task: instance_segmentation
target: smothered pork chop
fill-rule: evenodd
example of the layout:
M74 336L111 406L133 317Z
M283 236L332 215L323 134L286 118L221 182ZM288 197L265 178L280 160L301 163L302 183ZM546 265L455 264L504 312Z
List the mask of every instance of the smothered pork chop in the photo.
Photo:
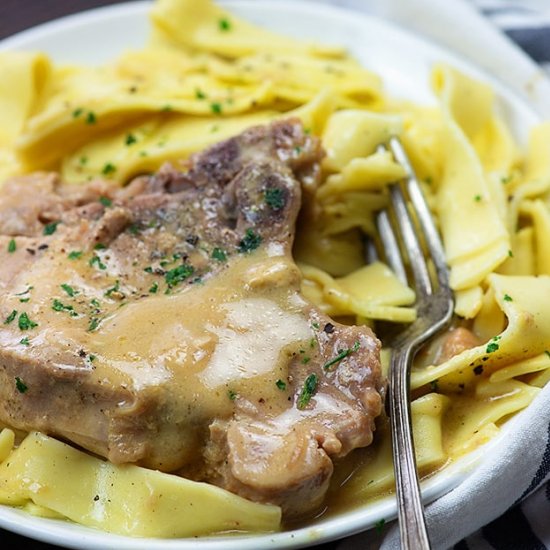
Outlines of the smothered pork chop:
M315 185L322 154L318 140L305 134L297 121L291 120L249 130L194 156L183 173L167 166L151 177L140 177L122 190L100 181L77 187L62 184L54 175L38 174L5 184L0 197L0 223L2 260L0 309L3 320L0 332L0 420L23 430L37 430L67 439L115 463L134 463L217 484L254 501L280 504L287 515L303 514L321 504L333 470L333 460L372 442L375 419L381 411L383 388L379 360L379 342L368 328L337 325L299 294L300 274L291 257L295 223L301 201L301 185Z

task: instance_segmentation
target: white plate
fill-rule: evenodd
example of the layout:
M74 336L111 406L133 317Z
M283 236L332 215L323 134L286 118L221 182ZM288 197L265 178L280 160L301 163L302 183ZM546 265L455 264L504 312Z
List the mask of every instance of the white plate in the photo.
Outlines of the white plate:
M467 73L490 82L499 96L499 107L519 140L525 143L528 129L539 120L534 111L492 77L461 58L431 43L380 20L358 13L311 3L286 0L230 0L222 3L231 11L265 27L299 38L345 46L362 63L382 76L387 90L393 96L431 104L436 101L429 88L429 75L433 63L444 61ZM47 542L72 548L105 550L109 548L120 550L226 550L230 544L244 550L303 547L343 537L369 528L381 519L389 520L396 516L395 499L390 497L341 516L320 521L313 526L288 532L252 537L212 538L167 540L163 539L137 539L112 535L67 522L37 518L12 508L0 506L0 527ZM147 11L150 2L137 2L98 9L67 17L23 32L0 43L0 49L40 50L50 54L55 61L96 64L108 61L124 49L138 48L145 43L148 28ZM488 454L486 445L422 484L425 501L433 500L457 486Z

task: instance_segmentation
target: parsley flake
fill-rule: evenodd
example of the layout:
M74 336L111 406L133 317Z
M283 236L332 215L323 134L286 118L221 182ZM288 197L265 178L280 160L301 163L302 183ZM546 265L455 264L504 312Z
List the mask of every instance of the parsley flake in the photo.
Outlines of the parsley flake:
M383 530L385 523L385 519L382 519L375 523L375 528L378 534L381 534Z
M29 339L28 337L25 337L21 339L19 343L22 345L27 346L31 345L30 344Z
M100 196L99 201L104 207L111 207L112 205L112 200L109 198L105 196Z
M24 312L20 314L18 321L18 325L20 330L28 330L36 327L38 324L34 322L29 318L27 313L25 312Z
M231 390L228 391L228 396L230 400L234 401L236 399L237 395L237 393L235 391Z
M88 327L88 332L92 332L96 330L98 327L100 323L100 320L97 318L91 318Z
M279 379L275 382L275 384L279 390L283 391L286 390L286 384L283 380Z
M231 22L226 18L221 18L218 22L218 27L220 31L226 32L231 30Z
M550 359L550 352L549 350L545 350L544 352Z
M350 355L358 350L360 346L358 340L352 347L344 350L340 350L337 356L327 362L323 365L323 369L327 370L333 365L338 363Z
M213 249L212 254L212 258L220 262L225 262L227 259L227 255L225 251L222 249L217 247Z
M478 194L474 196L474 201L476 202L480 202L482 198L481 195Z
M137 142L137 138L132 134L131 133L127 135L125 139L125 145L129 146Z
M165 280L169 288L172 288L189 277L195 272L193 266L187 264L183 264L170 270L165 273Z
M65 283L64 283L59 286L67 293L68 296L73 297L79 292L69 285Z
M73 311L73 306L63 304L60 300L56 299L54 299L52 304L52 308L53 310L58 312L67 311Z
M94 112L90 111L90 113L89 111L85 120L86 124L87 124L91 125L96 123L97 122L97 118Z
M71 251L68 255L68 259L73 260L79 259L83 254L83 252L82 251L78 251L74 250L76 251Z
M280 188L267 188L264 192L264 199L267 205L273 210L280 210L285 206L285 201L284 190Z
M298 397L297 404L297 409L303 410L307 405L310 401L312 397L315 393L317 389L318 383L318 378L316 374L312 372L306 379L303 387Z
M149 292L154 294L158 292L158 290L159 286L157 282L154 282L152 286L149 288Z
M496 342L491 342L487 345L486 349L486 353L492 353L498 350L499 348L499 344Z
M504 294L503 299L504 301L508 301L509 302L513 301L512 297L510 295L506 294Z
M89 264L92 268L95 264L101 270L106 270L107 266L103 263L101 261L100 257L96 255L95 255L89 260Z
M104 166L102 170L102 174L104 175L108 175L114 173L116 170L116 168L111 162L107 162Z
M13 253L15 252L17 247L15 239L12 238L9 242L7 249L8 253Z
M197 88L195 91L195 95L196 99L201 100L203 100L207 98L207 95L201 90Z
M77 118L83 114L83 109L81 108L76 108L73 112L72 114L73 118Z
M18 377L15 377L15 382L16 388L19 393L23 394L28 390L28 386Z
M13 310L4 321L4 324L9 324L14 321L17 316L18 312L17 310Z
M211 110L214 114L221 114L222 112L222 107L221 103L217 102L213 102L210 106Z
M52 235L56 232L58 224L60 223L59 221L55 221L47 224L44 226L43 233L46 236Z
M243 253L247 253L258 248L262 241L262 237L254 232L251 228L248 228L243 239L239 243L238 248L239 252Z

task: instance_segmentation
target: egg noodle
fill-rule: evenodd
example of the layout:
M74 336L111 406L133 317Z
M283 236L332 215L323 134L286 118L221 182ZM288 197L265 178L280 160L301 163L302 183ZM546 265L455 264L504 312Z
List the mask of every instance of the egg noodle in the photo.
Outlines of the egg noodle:
M492 88L443 64L432 69L432 86L439 105L426 107L385 97L380 78L354 61L340 48L308 44L268 32L227 13L209 1L157 0L151 11L152 32L149 44L141 50L127 52L107 65L95 67L57 65L42 53L0 52L0 181L36 170L58 170L65 181L76 184L100 177L122 185L134 176L158 169L166 161L176 162L248 127L291 116L301 118L306 131L321 137L326 154L322 164L322 184L316 189L307 187L293 254L303 274L302 292L326 313L340 320L373 326L380 321L406 323L415 320L415 295L381 262L364 266L362 234L375 236L374 213L388 204L387 186L406 175L388 152L377 152L377 146L397 134L405 145L442 233L455 299L455 327L467 328L474 342L456 354L440 356L447 334L417 359L412 375L414 430L420 471L427 475L492 438L506 418L527 406L550 377L550 168L550 123L533 128L524 154L497 113ZM35 515L63 518L125 536L184 537L234 530L256 532L280 530L280 508L253 503L216 487L131 465L116 466L42 434L20 434L6 426L0 434L0 503L18 506ZM360 449L337 465L330 493L354 506L392 490L393 478L388 424L381 421L375 444L364 452ZM387 366L389 351L382 351Z

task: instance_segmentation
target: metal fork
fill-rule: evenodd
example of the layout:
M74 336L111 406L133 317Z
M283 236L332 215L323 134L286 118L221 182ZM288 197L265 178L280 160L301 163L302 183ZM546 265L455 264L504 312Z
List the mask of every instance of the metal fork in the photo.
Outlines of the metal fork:
M393 136L388 145L396 161L403 166L407 174L406 181L390 185L390 201L393 217L387 210L378 213L376 222L379 236L387 261L401 281L408 285L407 271L403 262L399 241L406 251L416 293L417 319L392 340L392 352L389 375L389 410L392 436L394 465L401 543L403 550L421 550L431 548L425 521L414 452L410 405L410 372L412 362L417 352L426 341L449 324L453 309L453 302L443 248L430 212L411 164L399 139ZM431 280L429 268L418 234L417 223L422 231L426 248L436 270L436 281ZM415 213L415 217L410 216L406 195ZM397 222L394 230L392 219Z

